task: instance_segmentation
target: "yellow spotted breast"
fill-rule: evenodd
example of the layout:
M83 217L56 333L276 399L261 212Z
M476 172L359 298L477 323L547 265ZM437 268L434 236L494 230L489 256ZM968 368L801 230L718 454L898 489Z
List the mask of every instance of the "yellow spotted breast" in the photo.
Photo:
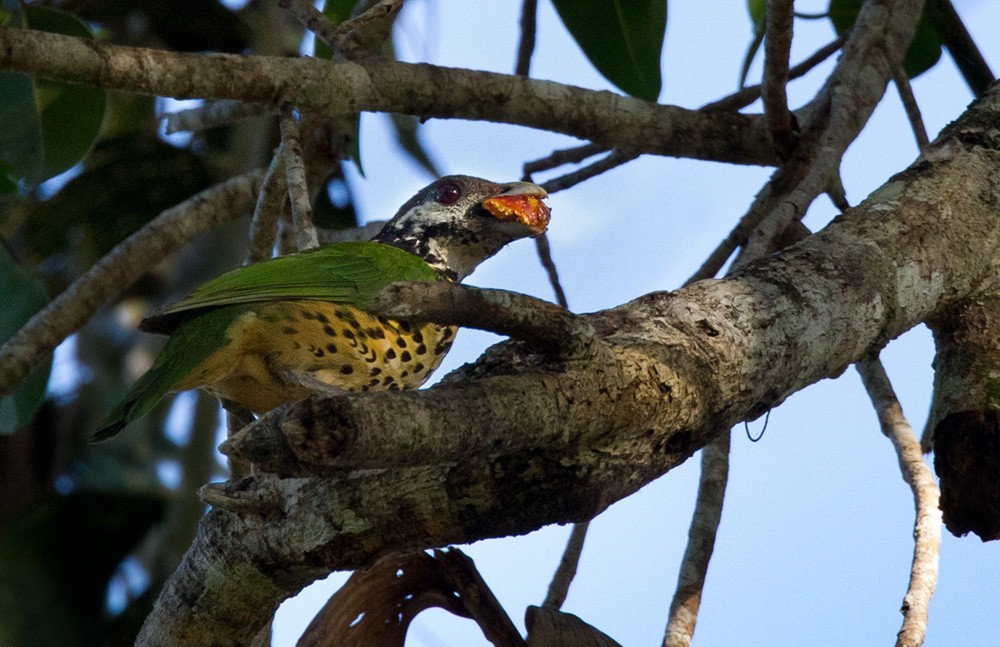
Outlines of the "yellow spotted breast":
M356 391L413 389L422 385L439 364L452 345L456 328L432 324L418 325L376 317L348 305L319 301L286 301L264 304L241 315L227 330L228 344L211 355L173 388L180 390L200 387L222 398L238 402L256 413L262 413L282 404L295 401L324 390Z

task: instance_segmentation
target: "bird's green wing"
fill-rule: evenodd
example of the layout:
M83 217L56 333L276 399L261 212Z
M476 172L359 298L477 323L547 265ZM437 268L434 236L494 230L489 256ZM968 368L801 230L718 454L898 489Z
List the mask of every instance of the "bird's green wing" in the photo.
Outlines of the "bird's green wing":
M398 248L374 242L350 242L334 244L242 267L222 275L202 285L189 296L142 322L139 328L151 332L170 333L182 322L194 314L222 306L282 300L319 300L351 304L361 308L365 308L382 288L395 281L436 281L441 276L424 260Z
M135 382L122 402L103 421L99 430L91 439L95 442L101 442L114 436L131 422L146 414L170 389L213 353L228 344L227 331L230 325L246 310L245 306L234 305L209 311L187 325L181 325L170 338L150 369Z

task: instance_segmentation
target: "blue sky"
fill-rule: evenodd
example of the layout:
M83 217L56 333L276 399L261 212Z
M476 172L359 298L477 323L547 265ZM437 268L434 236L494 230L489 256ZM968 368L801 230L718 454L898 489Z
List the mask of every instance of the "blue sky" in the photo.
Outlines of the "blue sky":
M811 386L773 411L763 441L750 444L741 426L734 431L731 477L719 540L709 574L694 644L843 645L889 644L898 632L912 549L913 502L858 378L851 368L841 377ZM768 169L653 157L646 157L552 198L551 245L573 311L585 312L612 307L649 291L678 288L738 220L769 174ZM698 456L616 505L593 522L578 573L565 607L627 646L660 644L686 538L698 477ZM751 31L744 2L672 2L669 7L661 102L694 108L734 90ZM509 0L473 4L452 0L410 0L400 18L396 39L403 58L451 66L509 72L514 63L520 2ZM932 605L927 645L1000 645L996 603L1000 596L1000 547L944 533L939 589ZM499 181L519 178L522 163L578 142L570 138L512 126L434 119L422 130L429 149L445 172L478 175ZM541 602L568 534L567 527L549 527L523 537L484 541L465 548L514 620L522 626L524 606ZM890 89L863 134L845 156L843 180L853 205L914 159L917 149L894 89ZM351 177L364 217L385 218L430 178L398 153L383 115L363 117L362 150L366 178ZM922 326L888 345L882 356L912 425L921 430L929 407L933 348L929 332ZM549 2L542 0L532 76L598 89L613 89L592 68L563 28ZM913 83L931 137L960 113L972 98L948 57ZM531 243L520 241L487 263L467 282L553 298ZM488 645L473 623L434 610L421 615L410 632L408 645ZM275 645L290 645L345 575L337 574L282 606L275 623ZM984 0L957 1L956 6L993 69L1000 70L999 6ZM800 60L834 37L827 21L796 21L792 59ZM466 329L438 374L471 360L498 337ZM808 101L832 67L832 60L789 88L793 107ZM828 222L836 210L821 197L804 220L814 231ZM827 3L798 1L796 10L823 11ZM759 79L759 59L749 78Z

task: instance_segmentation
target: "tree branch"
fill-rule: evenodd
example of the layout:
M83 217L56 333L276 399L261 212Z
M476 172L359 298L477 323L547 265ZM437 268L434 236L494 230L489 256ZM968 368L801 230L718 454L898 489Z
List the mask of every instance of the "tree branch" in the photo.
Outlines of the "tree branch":
M273 105L286 100L303 112L334 116L362 111L397 112L425 117L452 117L523 125L578 137L610 147L632 148L639 152L767 166L776 162L761 118L732 113L712 114L652 103L603 91L595 91L517 76L434 66L375 60L337 63L315 59L217 54L189 54L127 47L37 31L0 27L0 67L41 77L96 86L104 89L182 98L233 99Z
M318 247L318 236L312 221L312 209L303 158L303 150L299 125L295 118L292 106L286 103L281 106L279 114L279 123L282 141L282 149L285 166L285 173L292 219L292 225L295 233L296 247L300 251Z
M944 131L922 160L820 232L721 281L703 281L674 293L652 293L616 308L583 317L595 330L608 354L596 360L567 360L534 352L520 343L502 343L431 390L398 394L387 407L388 394L370 393L309 400L285 410L284 425L307 426L316 437L332 434L381 435L382 462L415 465L392 469L361 469L326 478L283 478L268 475L211 489L214 510L206 517L196 542L160 598L140 638L203 645L207 636L231 645L251 635L280 600L327 571L363 566L386 554L530 531L544 524L583 521L666 472L740 420L753 419L808 384L835 375L934 313L973 295L994 270L992 262L1000 253L1000 233L993 196L1000 194L1000 145L994 134L1000 110L999 87ZM436 433L443 450L407 459L417 437L425 444ZM235 515L222 507L259 512Z
M262 180L261 188L258 194L250 227L249 244L245 261L248 264L259 262L272 257L277 231L277 225L282 211L285 207L288 194L284 158L283 145L279 145L275 152Z
M941 537L942 514L939 505L940 494L933 474L923 460L920 444L904 414L881 362L869 359L859 362L856 366L876 410L882 430L892 443L897 454L904 481L912 488L916 514L914 532L914 551L908 588L902 607L904 619L896 641L896 647L921 647L926 633L929 605L937 582Z
M781 159L786 159L795 145L794 124L793 116L788 107L786 90L789 74L789 58L791 47L793 23L793 0L767 0L764 68L761 97L764 105L764 113L772 143Z
M178 249L193 237L222 223L251 212L263 172L255 171L231 179L204 191L162 213L118 245L33 317L0 348L0 395L10 392L35 366L38 358L50 352L67 337L84 325L98 309L112 302L140 278L145 270Z

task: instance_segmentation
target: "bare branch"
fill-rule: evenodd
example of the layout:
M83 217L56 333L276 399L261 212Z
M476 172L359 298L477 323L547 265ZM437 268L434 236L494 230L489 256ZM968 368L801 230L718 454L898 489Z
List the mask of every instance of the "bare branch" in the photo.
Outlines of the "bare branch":
M935 26L951 56L966 82L976 97L982 96L990 85L996 78L954 7L950 0L937 0L936 5L938 12Z
M165 122L165 134L172 134L178 132L197 132L220 126L227 125L240 119L260 116L275 112L273 108L260 104L256 104L235 100L209 101L199 107L164 114L159 117Z
M312 209L307 185L305 168L303 160L300 130L291 104L282 104L279 116L286 180L297 249L300 251L318 247L318 236L312 220Z
M282 211L285 207L289 193L286 180L283 143L276 150L264 176L250 225L249 246L245 261L248 264L259 262L272 257L277 231L277 224Z
M567 189L612 169L627 163L637 158L640 154L631 150L622 150L616 149L604 158L587 166L567 174L542 183L541 187L549 193L553 193Z
M916 513L914 536L915 544L908 589L902 605L903 623L897 637L896 647L918 647L923 644L927 628L928 608L937 582L941 536L942 513L939 508L940 495L934 475L924 461L920 445L911 426L906 419L883 366L878 360L865 360L855 364L877 412L882 431L892 443L898 457L903 479L912 488Z
M583 144L585 145L570 148L557 150L545 157L524 164L523 171L523 180L532 181L532 174L553 169L566 164L576 164L588 158L609 150L605 147L595 144Z
M140 278L146 269L178 249L190 239L223 223L251 212L263 172L255 171L234 178L199 193L182 203L163 212L113 249L31 319L0 348L0 395L9 392L36 366L37 358L50 352L67 337L84 325L98 309L112 302Z
M701 475L695 509L689 531L687 546L684 554L663 643L664 647L687 647L691 642L695 628L706 574L714 548L716 535L720 522L728 477L730 442L731 436L727 428L702 450Z
M342 56L341 49L340 35L337 26L321 11L315 7L313 3L306 0L278 0L278 5L284 9L288 10L305 28L314 33L317 38L328 46L333 52L335 57Z
M735 111L748 106L761 97L762 85L754 85L745 87L733 94L703 106L700 110L709 111ZM803 76L838 51L846 39L846 33L822 47L788 71L788 80L793 80Z
M449 282L415 283L394 283L383 290L376 298L371 307L372 311L388 318L412 321L426 321L481 329L525 340L545 352L565 357L591 353L596 333L585 320L556 305L522 294L502 290L477 288Z
M521 16L521 32L515 68L515 74L522 76L529 76L531 59L535 46L537 19L537 0L523 0Z
M536 250L541 263L547 274L551 286L552 286L557 303L564 308L568 309L568 302L566 296L559 279L558 272L551 254L551 250L547 235L544 233L535 238Z
M786 159L795 144L794 119L788 107L786 89L793 28L793 0L767 0L764 69L762 87L762 98L764 106L764 112L772 142L778 154L782 159Z
M853 142L882 97L892 73L887 57L901 56L912 38L922 10L922 0L873 0L864 4L835 69L814 100L803 112L800 141L792 157L777 170L740 221L691 279L714 276L738 247L752 243L766 246L794 220L802 217L814 199L828 190L838 182L840 161L848 146ZM750 239L751 232L755 232L754 241Z
M920 151L924 151L929 144L929 140L921 113L907 75L901 64L897 63L892 65L893 80L896 86Z
M563 133L610 147L630 148L639 152L750 164L774 165L776 160L761 118L731 113L708 113L657 104L604 91L595 91L517 76L372 59L339 63L315 59L217 54L190 54L128 47L31 30L0 27L0 68L38 76L120 91L187 98L234 99L271 105L286 100L302 112L333 116L363 111L397 112L425 117L453 117L523 125Z
M571 583L576 574L590 522L581 522L573 526L562 557L550 583L547 594L542 606L548 608L559 609L565 601Z

